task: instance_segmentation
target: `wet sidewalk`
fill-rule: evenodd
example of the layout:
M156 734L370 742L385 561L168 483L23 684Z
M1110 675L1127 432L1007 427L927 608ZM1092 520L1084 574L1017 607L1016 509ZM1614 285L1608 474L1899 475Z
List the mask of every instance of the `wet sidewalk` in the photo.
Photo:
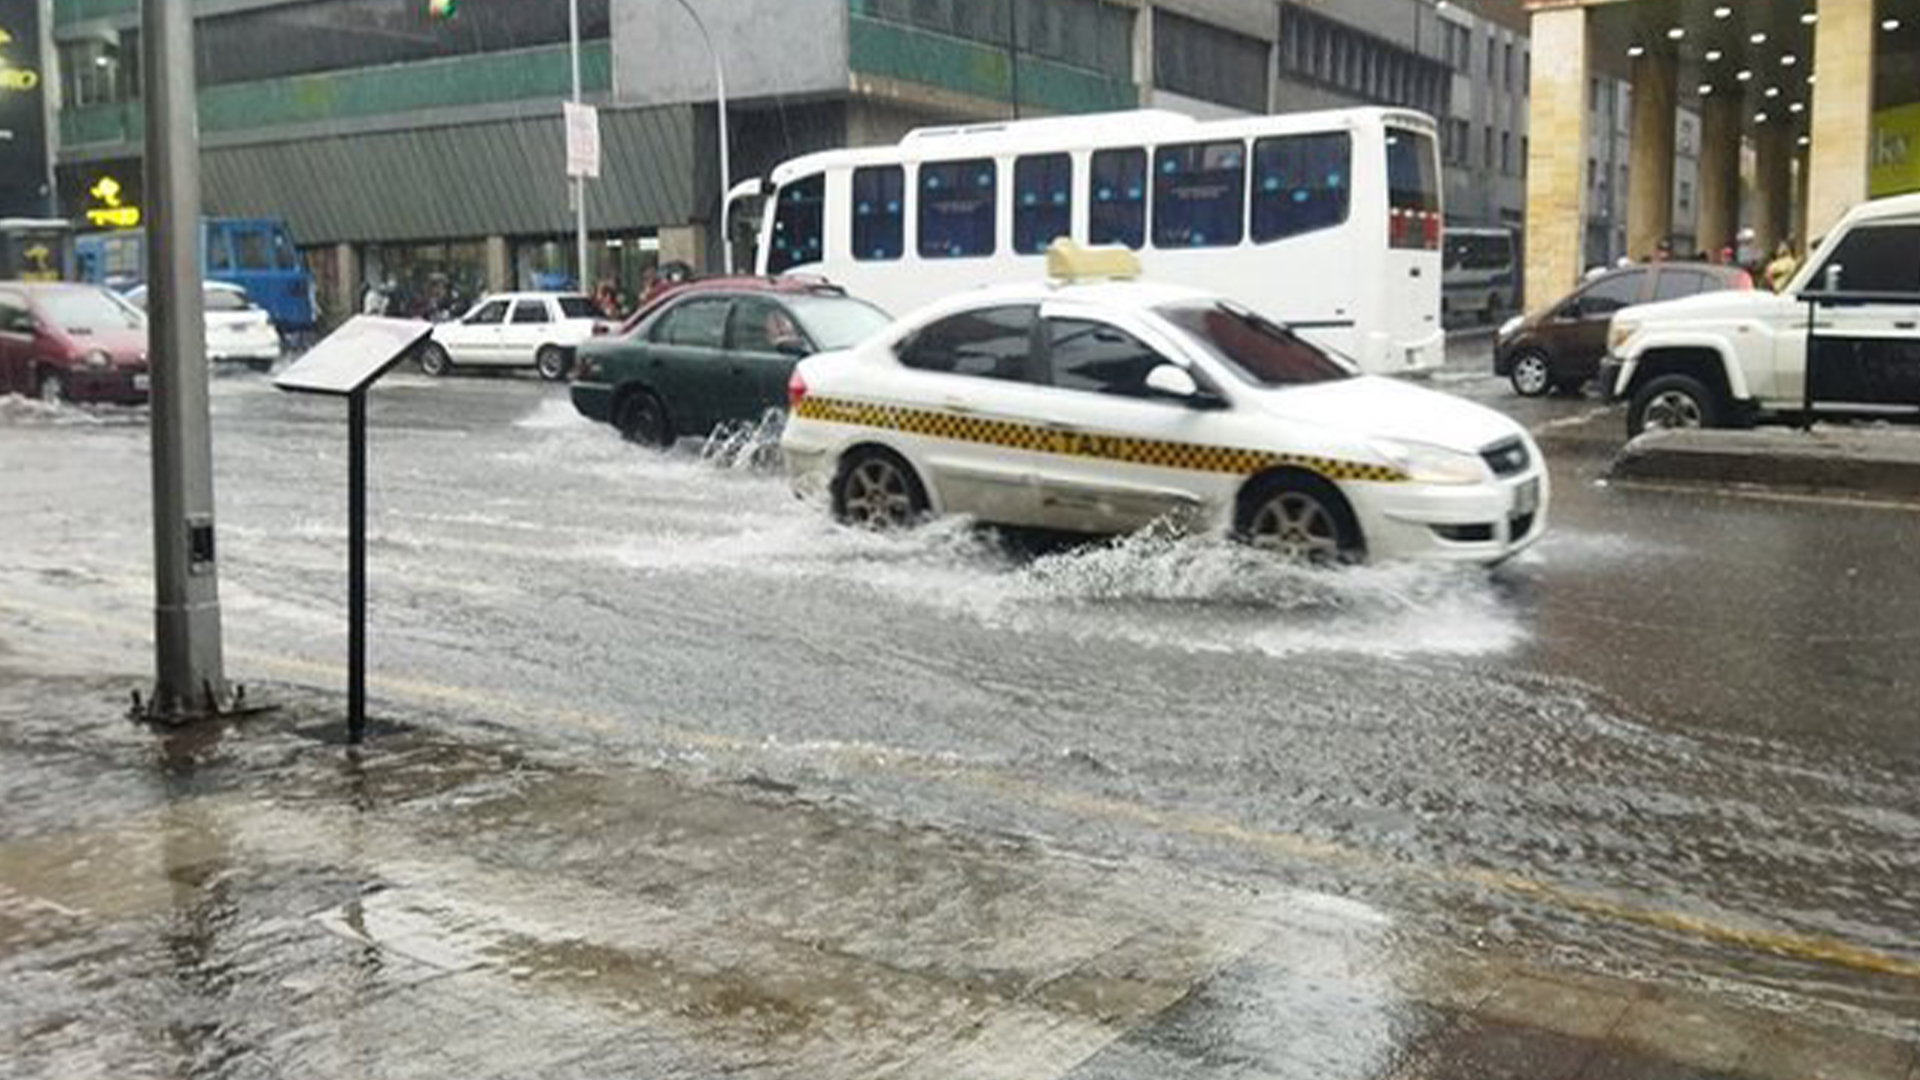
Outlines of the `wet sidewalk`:
M907 826L763 784L708 781L615 761L585 765L517 745L504 731L428 715L380 731L362 753L339 746L338 702L304 690L274 689L281 711L234 725L159 736L124 721L111 705L137 683L32 677L0 670L0 1019L7 1076L364 1077L1021 1077L1582 1078L1821 1077L1904 1080L1920 1077L1911 1041L1748 1007L1701 990L1607 979L1424 942L1373 908L1331 897L1196 881L1145 863L1099 864L1020 842Z

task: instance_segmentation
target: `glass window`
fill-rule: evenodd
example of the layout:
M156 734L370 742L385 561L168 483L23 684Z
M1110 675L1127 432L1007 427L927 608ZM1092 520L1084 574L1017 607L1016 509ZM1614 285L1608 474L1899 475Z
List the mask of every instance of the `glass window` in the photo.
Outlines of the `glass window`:
M33 316L24 298L15 294L0 293L0 332L32 335L35 331Z
M1137 250L1144 245L1146 222L1145 190L1147 159L1144 149L1099 150L1092 155L1090 171L1089 242L1094 245L1119 244Z
M1039 254L1056 238L1069 236L1071 231L1072 159L1065 153L1021 157L1015 162L1013 223L1015 252L1022 254Z
M730 320L730 346L734 351L757 353L776 353L797 347L803 351L811 351L795 320L779 303L765 297L749 296L734 300Z
M900 166L877 166L855 169L852 175L852 254L857 261L894 260L902 257L904 246L904 169Z
M1822 271L1811 279L1813 289L1824 289L1826 269L1837 266L1841 269L1838 286L1841 291L1865 292L1920 293L1920 225L1868 225L1854 228L1844 237L1823 266Z
M823 257L824 175L817 174L783 185L778 192L774 217L772 245L768 255L769 273L778 274L794 267L820 261Z
M219 311L228 312L249 310L251 306L244 293L231 289L209 288L204 290L204 310L209 311ZM146 293L141 293L138 300L128 299L143 310L146 305Z
M918 252L925 259L989 256L995 251L995 201L997 185L997 165L992 159L980 159L922 164L919 169Z
M123 303L102 288L60 288L41 293L39 303L46 321L70 333L89 333L125 329L136 329L142 326L142 317L137 310Z
M1154 170L1153 235L1155 247L1168 248L1231 246L1242 240L1245 178L1245 144L1235 140L1166 146L1156 149Z
M1262 386L1289 386L1349 378L1353 372L1291 331L1232 304L1180 303L1161 307L1158 311L1244 380Z
M604 314L589 297L581 296L561 296L557 301L561 310L562 317L566 319L601 319Z
M719 349L723 347L730 301L724 298L696 298L676 305L663 314L649 335L652 341L669 345Z
M546 304L541 300L521 300L515 303L510 321L515 324L527 324L546 323L551 321Z
M881 309L864 301L842 296L793 296L787 298L787 305L816 345L823 350L845 349L858 344L889 325L891 318Z
M234 267L233 257L229 244L228 234L224 232L209 230L206 239L207 250L206 263L209 270L218 272L223 271L232 271Z
M1389 127L1386 139L1390 216L1390 245L1395 248L1438 249L1440 230L1440 196L1438 172L1431 135L1405 129ZM1488 143L1490 149L1492 130L1488 128Z
M1162 356L1124 331L1103 323L1071 319L1049 319L1045 323L1052 382L1060 388L1131 397L1155 396L1146 386L1147 373L1166 361Z
M298 252L285 232L277 229L271 234L276 268L283 270L293 270L298 268L299 264Z
M498 325L504 321L507 308L507 302L503 300L494 300L483 305L464 320L467 324L476 325Z
M255 229L232 231L235 261L240 269L252 271L275 269L275 262L268 233Z
M1694 295L1707 289L1708 276L1700 271L1662 268L1655 277L1653 300L1657 301L1673 299Z
M1339 225L1348 218L1351 140L1346 132L1259 139L1255 144L1253 164L1254 188L1251 231L1255 242L1266 242Z
M899 357L903 365L917 369L1015 381L1044 382L1044 376L1038 369L1031 336L1038 310L1035 305L1012 305L978 309L953 315L924 327L900 346Z
M1631 270L1604 277L1590 285L1578 296L1578 311L1581 316L1608 314L1638 302L1646 274L1645 270Z

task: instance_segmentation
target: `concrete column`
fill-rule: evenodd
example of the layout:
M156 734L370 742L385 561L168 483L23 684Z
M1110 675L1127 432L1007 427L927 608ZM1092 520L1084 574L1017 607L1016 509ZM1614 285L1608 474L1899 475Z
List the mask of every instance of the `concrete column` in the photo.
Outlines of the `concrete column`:
M1762 260L1770 259L1777 243L1791 233L1790 215L1792 134L1788 125L1776 119L1756 127L1756 175L1753 223L1755 251Z
M487 236L485 243L485 261L487 290L494 292L512 291L514 287L513 273L508 242L504 236Z
M1629 152L1629 185L1627 215L1628 255L1637 261L1651 256L1661 242L1669 239L1672 231L1673 182L1675 167L1677 60L1672 55L1649 53L1635 60L1632 81L1633 98Z
M1794 178L1794 192L1791 233L1797 255L1804 258L1809 248L1809 237L1807 231L1807 220L1810 171L1807 149L1796 146L1793 156Z
M658 231L659 247L659 260L663 264L675 261L685 262L697 272L703 271L707 262L707 227L698 223L684 226L663 227Z
M1819 0L1814 52L1817 81L1812 95L1810 133L1812 138L1807 219L1807 230L1813 239L1825 234L1850 207L1865 199L1868 188L1869 149L1874 73L1875 0Z
M361 301L362 267L358 248L349 243L339 243L335 249L335 277L333 289L336 299L329 313L329 322L336 325L359 313Z
M1742 132L1742 107L1738 96L1729 91L1707 97L1703 105L1697 184L1698 211L1696 238L1698 247L1716 255L1723 247L1734 246L1739 224L1740 163Z
M1581 273L1580 259L1584 228L1583 205L1587 153L1588 15L1582 7L1537 8L1530 17L1532 56L1528 129L1530 133L1525 233L1525 301L1531 306L1555 300L1575 284Z
M1151 103L1154 85L1154 40L1153 27L1154 5L1150 2L1141 4L1136 14L1133 37L1133 66L1134 78L1139 90L1141 106L1145 106Z

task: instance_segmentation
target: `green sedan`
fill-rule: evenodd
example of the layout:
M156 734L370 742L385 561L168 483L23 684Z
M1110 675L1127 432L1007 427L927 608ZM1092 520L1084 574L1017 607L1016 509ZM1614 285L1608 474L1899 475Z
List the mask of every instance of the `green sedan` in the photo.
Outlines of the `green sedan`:
M769 409L785 407L788 380L797 361L813 354L853 347L891 322L886 312L835 287L802 280L733 278L697 282L678 288L650 305L617 334L591 340L580 347L571 394L576 409L591 420L613 424L629 441L666 448L683 436L707 434L723 422L759 420Z

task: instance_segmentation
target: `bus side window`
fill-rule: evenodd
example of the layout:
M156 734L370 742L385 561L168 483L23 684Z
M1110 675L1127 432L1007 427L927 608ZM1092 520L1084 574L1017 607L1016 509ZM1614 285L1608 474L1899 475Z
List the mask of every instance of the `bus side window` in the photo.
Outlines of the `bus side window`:
M1254 242L1268 242L1336 226L1348 219L1351 137L1343 132L1258 139L1255 145L1253 166L1254 184L1251 231Z
M1244 230L1246 156L1244 143L1234 140L1157 147L1155 154L1153 241L1157 248L1230 247L1241 242Z
M797 266L818 262L823 258L824 206L825 179L823 174L816 174L782 186L777 197L773 229L772 247L768 255L768 272L776 275Z
M1144 245L1146 228L1145 195L1147 153L1142 149L1114 149L1097 151L1091 157L1089 184L1089 243L1095 245L1119 244L1137 250Z
M1015 200L1013 213L1014 249L1018 254L1040 254L1055 238L1068 237L1071 231L1072 158L1067 152L1019 157L1015 162L1014 177Z
M922 164L919 169L918 220L918 254L929 259L989 256L995 252L997 163L991 158Z
M875 166L854 169L852 180L852 257L862 261L892 261L902 257L904 245L904 168L900 166Z

